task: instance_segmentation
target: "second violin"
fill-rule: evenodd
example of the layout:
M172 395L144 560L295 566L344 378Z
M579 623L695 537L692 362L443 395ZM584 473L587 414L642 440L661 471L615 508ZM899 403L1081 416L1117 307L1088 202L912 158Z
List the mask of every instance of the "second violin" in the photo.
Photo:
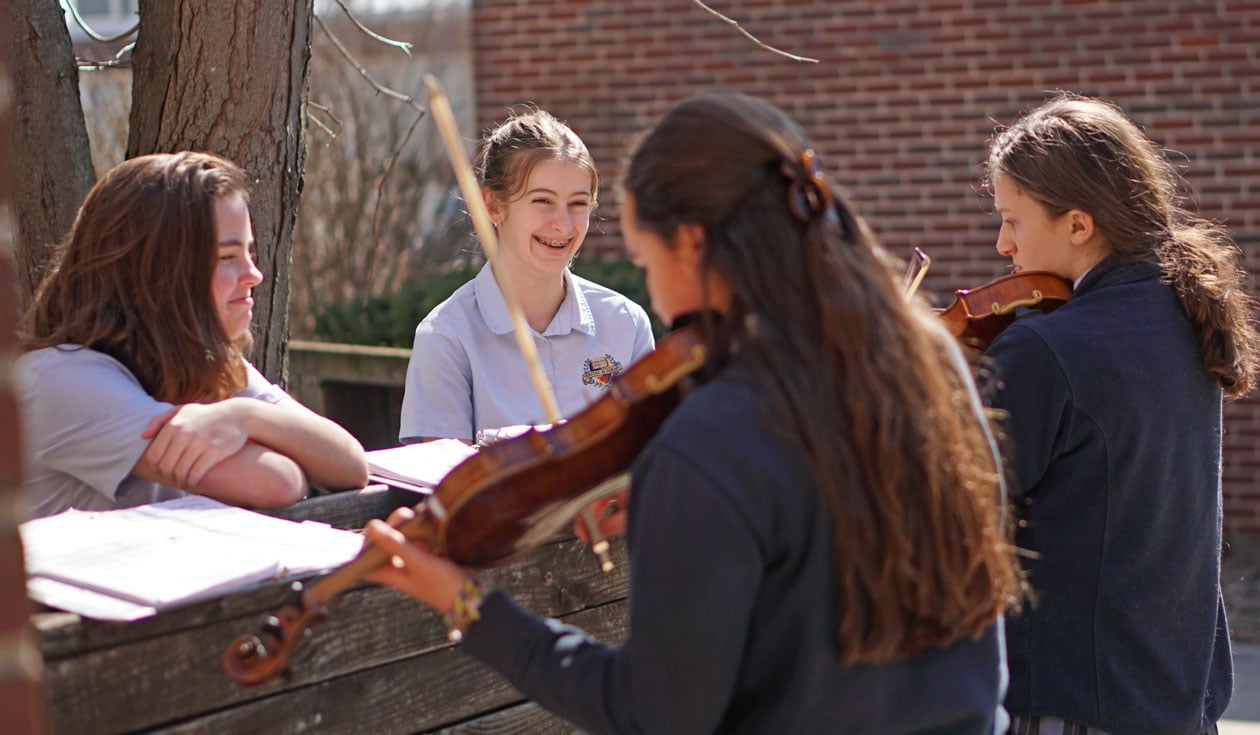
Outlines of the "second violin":
M1044 271L1026 271L1002 277L973 289L958 289L954 301L938 313L948 330L963 343L983 351L1008 326L1014 321L1018 308L1034 308L1044 312L1050 312L1067 302L1072 296L1072 284L1055 274Z

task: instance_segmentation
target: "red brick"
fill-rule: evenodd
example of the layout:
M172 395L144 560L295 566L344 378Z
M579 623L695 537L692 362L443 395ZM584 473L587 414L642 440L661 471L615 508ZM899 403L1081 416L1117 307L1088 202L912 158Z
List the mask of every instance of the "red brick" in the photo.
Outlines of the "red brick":
M935 262L931 287L945 293L1004 274L1005 264L992 247L997 225L972 187L994 121L1003 122L1058 88L1111 96L1146 127L1152 138L1181 151L1202 212L1226 222L1243 249L1247 268L1260 269L1260 132L1260 116L1252 101L1260 86L1253 48L1260 44L1260 0L1068 0L1046 5L1004 0L848 0L727 0L720 8L768 44L824 59L822 64L797 64L755 46L738 32L683 0L550 0L546 3L476 0L473 27L478 126L488 125L511 103L531 96L563 113L586 138L607 182L615 181L625 142L671 102L717 85L764 97L790 111L813 136L824 160L893 251L903 254L910 244L930 245ZM1226 526L1260 530L1260 398L1226 405ZM621 251L614 218L589 238L588 249ZM600 213L616 215L611 200Z

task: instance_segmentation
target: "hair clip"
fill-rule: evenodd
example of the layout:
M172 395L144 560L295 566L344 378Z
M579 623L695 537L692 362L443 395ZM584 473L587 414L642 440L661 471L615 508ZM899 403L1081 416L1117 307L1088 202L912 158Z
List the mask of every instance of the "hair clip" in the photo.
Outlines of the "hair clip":
M821 216L843 233L844 228L835 208L835 198L818 163L814 149L807 149L802 154L799 163L785 160L781 166L781 172L789 182L788 193L788 206L793 215L802 222L809 223L817 216Z

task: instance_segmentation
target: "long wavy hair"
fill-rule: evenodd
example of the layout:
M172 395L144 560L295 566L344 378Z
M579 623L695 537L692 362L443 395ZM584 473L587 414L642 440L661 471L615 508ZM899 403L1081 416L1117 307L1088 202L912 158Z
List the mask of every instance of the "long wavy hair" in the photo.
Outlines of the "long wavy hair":
M218 198L234 194L246 196L247 177L235 164L207 153L186 152L140 156L119 164L103 176L89 192L66 239L59 244L51 266L24 315L20 338L26 350L63 345L88 347L114 357L127 367L150 395L162 401L180 403L220 400L242 389L247 383L243 356L252 345L249 333L233 342L224 331L211 291L218 250L214 205Z
M839 657L847 662L882 662L980 634L1021 599L1022 579L1003 520L998 468L963 374L943 329L922 302L907 300L894 281L887 254L845 200L828 185L804 132L777 108L748 96L715 92L675 105L638 143L627 164L623 186L635 198L639 224L670 242L680 224L699 224L704 229L706 266L730 285L734 299L713 348L736 352L762 379L774 406L766 418L778 433L804 449L833 524L835 594L839 604Z
M1112 255L1127 262L1146 261L1159 263L1196 329L1204 368L1230 396L1242 396L1254 386L1260 355L1260 342L1255 323L1255 303L1248 294L1239 250L1221 226L1192 213L1180 205L1179 186L1183 181L1164 154L1116 105L1104 100L1062 92L1027 113L991 139L983 184L990 189L998 176L1009 179L1056 218L1075 208L1089 213Z

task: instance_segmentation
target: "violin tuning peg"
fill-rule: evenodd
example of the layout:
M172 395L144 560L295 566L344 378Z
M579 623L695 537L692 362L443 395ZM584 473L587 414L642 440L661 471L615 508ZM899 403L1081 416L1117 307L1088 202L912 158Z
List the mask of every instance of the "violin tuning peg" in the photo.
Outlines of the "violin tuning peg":
M601 572L610 573L615 566L609 555L610 544L607 540L602 539L591 546L591 550L597 557L600 562Z
M294 581L289 586L286 596L286 604L292 605L297 607L301 607L301 600L304 589L302 582L298 581Z
M283 631L282 625L280 619L274 615L265 615L262 620L260 626L264 632L273 635L279 636Z
M598 521L595 519L589 505L580 512L580 518L586 529L590 542L590 549L597 557L600 563L601 572L608 573L613 569L614 565L609 556L610 545L600 531Z

